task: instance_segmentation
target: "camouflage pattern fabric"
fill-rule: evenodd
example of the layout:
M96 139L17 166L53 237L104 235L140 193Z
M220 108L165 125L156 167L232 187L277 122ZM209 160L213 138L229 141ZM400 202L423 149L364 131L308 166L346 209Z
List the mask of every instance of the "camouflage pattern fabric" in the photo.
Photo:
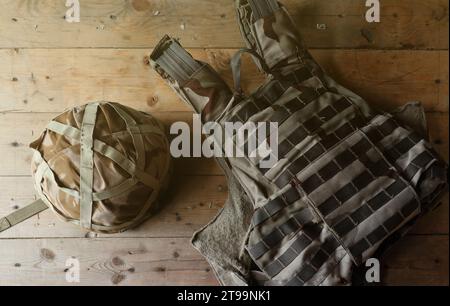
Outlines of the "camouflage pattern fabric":
M202 118L204 122L213 121L223 125L227 122L277 122L279 127L278 136L279 160L271 169L263 169L259 164L267 157L227 157L219 160L232 174L244 191L253 207L253 212L242 247L240 258L249 258L257 268L236 275L239 280L230 284L255 283L261 285L342 285L351 283L352 266L359 266L374 254L386 240L431 208L447 186L447 167L425 139L409 128L400 124L392 115L374 110L359 96L338 84L325 74L307 51L295 26L284 7L274 0L238 0L237 11L243 37L254 56L255 62L268 76L267 81L255 92L244 98L237 85L234 94L211 67L192 58L176 41L166 36L150 57L154 68ZM235 79L239 79L239 60L232 60Z

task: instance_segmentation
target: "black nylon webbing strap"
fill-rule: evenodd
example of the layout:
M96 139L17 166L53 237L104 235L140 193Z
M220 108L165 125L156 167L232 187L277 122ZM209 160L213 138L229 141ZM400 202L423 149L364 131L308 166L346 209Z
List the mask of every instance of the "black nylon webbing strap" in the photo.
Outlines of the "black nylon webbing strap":
M270 201L266 204L255 211L252 220L252 227L257 226L276 214L284 208L294 203L300 199L300 195L295 188L291 188L280 196Z
M22 222L39 213L47 209L47 206L42 200L38 200L22 208L15 211L9 215L0 219L0 232L2 232L17 224Z
M319 237L322 230L322 226L323 225L311 222L306 224L303 229L300 233L295 239L291 246L285 250L282 254L269 264L262 268L270 277L273 277L279 273L284 269L298 257L311 243Z
M308 281L317 273L320 268L328 259L335 251L339 247L339 243L333 236L329 236L322 245L320 249L312 256L308 263L305 264L300 271L295 274L293 278L286 282L284 285L289 286L302 286Z

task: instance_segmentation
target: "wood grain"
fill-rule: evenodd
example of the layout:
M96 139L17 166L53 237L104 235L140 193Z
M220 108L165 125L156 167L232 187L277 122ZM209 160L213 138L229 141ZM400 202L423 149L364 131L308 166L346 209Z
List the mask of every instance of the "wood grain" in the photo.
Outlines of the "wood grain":
M154 47L161 37L166 34L181 38L186 46L196 48L234 48L243 46L235 16L233 1L191 0L131 0L81 1L81 23L69 23L63 18L67 9L64 5L65 1L43 0L3 0L0 15L0 48L119 48ZM357 0L283 0L296 22L308 45L312 48L441 49L448 49L448 2L444 0L386 0L382 2L380 23L368 23L364 17L367 10L363 1Z
M106 100L119 102L144 111L186 111L190 110L152 70L145 59L150 50L116 49L10 49L0 51L0 88L0 112L57 112L73 106L93 101ZM415 51L335 50L316 50L311 53L327 72L340 83L359 94L374 106L389 110L410 101L421 101L428 111L447 112L449 107L448 83L448 51ZM210 63L230 85L233 84L229 59L238 50L232 49L214 49L212 50L190 50L196 58ZM249 57L244 57L242 85L247 93L257 88L264 80Z
M77 285L77 283L66 283L67 259L76 258L80 263L80 285L218 285L209 266L199 253L191 247L186 238L141 238L91 239L67 238L65 239L12 239L0 241L0 285ZM385 257L381 273L382 282L387 285L421 285L425 283L437 285L448 285L448 238L437 236L410 236L405 238L390 251Z
M448 270L449 268L449 260L448 251L449 245L448 236L408 236L395 245L386 255L383 261L384 263L381 270L382 279L385 284L396 285L435 285L448 286L449 282Z
M188 239L172 238L132 239L119 238L115 239L34 239L0 240L0 285L144 285L215 285L217 282L209 266L197 251L189 245ZM80 283L68 283L65 277L69 267L65 262L71 258L79 259L80 266Z

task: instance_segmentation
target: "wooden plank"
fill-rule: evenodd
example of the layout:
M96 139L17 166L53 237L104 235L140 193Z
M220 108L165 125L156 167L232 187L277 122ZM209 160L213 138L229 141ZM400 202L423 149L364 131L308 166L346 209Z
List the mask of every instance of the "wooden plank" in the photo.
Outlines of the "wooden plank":
M446 234L445 236L410 236L406 237L392 248L386 256L382 266L381 275L384 283L390 285L449 285L449 238Z
M318 61L330 75L343 85L357 93L375 107L388 111L402 105L408 101L420 101L428 111L448 112L448 70L445 65L448 61L448 52L439 52L436 58L427 53L409 51L399 52L380 51L375 53L365 51L361 52L354 52L348 51L341 54L330 55L322 53L316 57Z
M97 234L85 231L74 225L60 220L48 209L42 213L0 234L0 238L65 237L181 237L191 237L194 232L210 222L224 204L227 198L227 183L224 176L184 176L176 172L161 210L154 216L137 228L123 233L113 235ZM36 198L31 177L0 177L0 218L30 203Z
M100 100L116 101L144 111L189 111L190 107L186 106L149 66L146 60L149 50L133 49L114 50L110 49L12 49L0 51L0 112L12 111L21 112L58 112L72 106ZM449 108L448 81L448 51L414 51L316 50L311 53L328 73L339 82L356 92L375 106L384 109L391 109L412 100L422 102L428 111L447 112ZM196 58L210 63L231 86L233 82L229 62L230 57L235 53L235 49L210 49L206 50L190 50ZM248 93L262 84L264 77L257 70L250 58L245 56L243 66L243 87Z
M0 234L0 238L23 238L44 237L48 238L63 237L182 237L191 237L193 233L211 221L224 204L227 198L227 183L224 176L187 176L175 174L169 193L171 197L166 200L160 212L137 228L120 234L109 235L89 233L71 224L61 221L49 210L42 213ZM36 198L31 177L0 177L0 218L28 204ZM442 200L439 207L419 220L412 230L412 234L448 234L448 213L449 205L448 194Z
M188 239L172 238L134 239L118 238L116 239L34 239L0 240L0 285L146 285L216 285L217 283L210 267L197 251L189 245ZM66 265L67 259L79 259L80 275L80 283L70 283L66 281L66 272L71 267Z
M243 45L235 18L233 1L187 0L133 0L129 1L113 0L102 1L88 0L81 1L81 23L67 23L63 17L67 9L64 5L65 1L42 0L2 1L2 12L0 12L0 27L2 31L0 42L0 48L10 48L117 47L153 47L162 36L167 33L181 38L186 46L197 48L211 47L216 48L235 48ZM356 0L303 0L283 0L293 16L308 45L312 48L389 48L448 49L448 4L446 0L384 0L381 5L381 22L369 24L364 17L367 10L364 1Z
M0 285L77 285L77 283L66 283L67 259L75 257L80 263L80 285L216 285L217 283L209 266L188 243L188 239L180 238L157 238L75 239L40 239L0 240ZM448 285L448 236L409 236L393 248L383 261L381 276L383 283L387 285Z

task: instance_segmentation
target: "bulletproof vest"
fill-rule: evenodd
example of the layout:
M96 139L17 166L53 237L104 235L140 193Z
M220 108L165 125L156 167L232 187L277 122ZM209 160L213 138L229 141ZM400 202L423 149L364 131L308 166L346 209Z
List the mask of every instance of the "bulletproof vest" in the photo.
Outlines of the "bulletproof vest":
M32 160L32 172L36 190L40 199L0 220L0 232L48 208L65 221L73 223L85 230L106 233L112 233L124 231L139 224L154 213L158 207L158 196L167 187L171 166L168 141L164 132L164 127L152 116L116 103L106 102L99 102L76 107L66 111L52 120L39 138L29 145L35 151Z
M240 50L231 60L235 89L231 90L220 76L208 64L195 60L175 39L165 36L150 56L152 66L196 113L200 114L203 122L213 121L223 126L226 122L276 122L278 126L278 161L270 170L259 166L266 157L235 157L217 158L220 164L245 193L252 206L250 218L238 216L245 224L246 231L239 257L217 259L221 254L205 254L210 261L215 261L216 272L235 266L235 272L224 283L232 284L299 285L333 285L350 283L352 266L359 266L376 253L382 244L435 204L437 199L447 187L446 165L423 137L400 123L392 115L372 109L362 98L337 83L325 73L310 55L285 8L275 0L237 0L236 4L240 28L248 49ZM266 82L252 94L245 96L240 87L240 57L243 52L251 53L257 65L267 76ZM241 213L236 207L226 214ZM205 237L205 244L214 240L210 237ZM204 251L206 247L196 245Z

